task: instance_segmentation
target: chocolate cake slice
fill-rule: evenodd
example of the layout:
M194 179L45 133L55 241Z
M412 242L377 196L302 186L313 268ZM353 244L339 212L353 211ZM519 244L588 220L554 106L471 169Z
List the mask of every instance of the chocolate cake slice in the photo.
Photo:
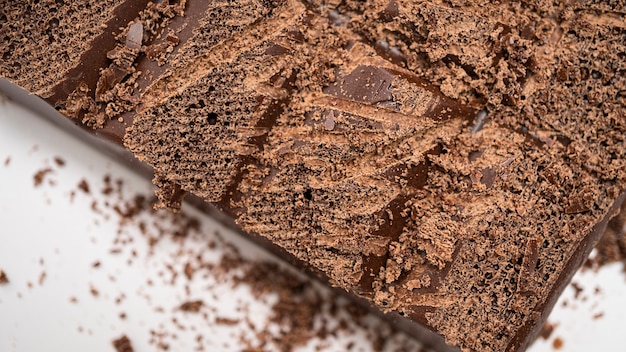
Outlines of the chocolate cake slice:
M587 256L624 200L625 178L626 86L624 5L619 3L485 2L388 1L342 2L180 0L158 2L13 2L0 5L0 34L7 39L0 44L0 75L46 100L49 104L93 134L122 145L153 169L161 206L176 209L186 193L205 207L216 206L244 231L289 260L386 315L398 325L441 350L488 351L522 351L532 342L563 288ZM79 15L83 19L77 27L66 25Z

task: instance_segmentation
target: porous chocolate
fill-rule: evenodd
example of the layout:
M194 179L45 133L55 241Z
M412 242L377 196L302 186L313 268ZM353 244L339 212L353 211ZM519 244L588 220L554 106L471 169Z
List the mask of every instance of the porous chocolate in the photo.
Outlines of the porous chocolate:
M271 244L274 249L380 311L443 350L522 351L533 340L561 291L587 256L624 199L625 177L626 87L623 3L486 2L389 1L301 2L297 0L218 2L185 0L137 6L121 25L119 16L86 16L82 24L91 28L113 28L87 37L83 46L60 40L78 58L65 63L70 69L49 78L37 63L13 57L18 40L7 40L0 49L9 56L0 65L0 75L45 98L57 110L131 150L138 159L152 166L162 206L176 208L187 192L222 209L244 231ZM11 38L43 36L49 29L55 39L74 38L79 29L63 26L20 26L27 13L36 23L46 23L51 16L47 11L20 3L0 6L1 31ZM39 55L51 45L44 41L28 42L24 55ZM71 7L96 10L94 3L84 0L60 5L63 14ZM48 56L47 67L62 64L56 56ZM128 4L120 1L108 9L121 9Z

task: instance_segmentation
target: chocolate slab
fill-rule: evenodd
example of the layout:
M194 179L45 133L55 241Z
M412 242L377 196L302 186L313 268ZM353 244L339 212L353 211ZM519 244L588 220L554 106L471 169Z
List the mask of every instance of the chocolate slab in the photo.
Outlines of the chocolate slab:
M561 291L592 248L623 201L625 180L624 101L620 95L626 84L618 53L590 61L593 52L623 52L618 39L625 33L618 14L596 5L538 4L527 6L481 2L450 7L434 2L389 1L343 2L337 5L283 1L204 2L191 0L147 5L126 13L126 23L109 35L105 32L90 39L95 45L80 52L82 62L97 63L59 80L47 102L82 126L84 132L126 148L152 168L162 206L176 209L185 194L204 209L219 208L231 223L292 262L370 306L440 350L523 351L534 338ZM11 60L0 64L0 75L15 80ZM6 23L17 21L22 13L12 12ZM72 30L64 27L55 37L69 36ZM16 26L3 26L0 31L21 31ZM46 50L46 43L38 43L32 50ZM37 93L48 88L42 87L25 87Z

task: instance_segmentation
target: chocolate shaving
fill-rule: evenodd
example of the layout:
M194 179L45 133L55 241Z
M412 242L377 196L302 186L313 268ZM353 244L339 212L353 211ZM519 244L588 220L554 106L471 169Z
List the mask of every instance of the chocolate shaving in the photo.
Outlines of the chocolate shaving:
M131 25L128 31L126 39L125 44L128 48L139 51L141 49L143 37L143 25L141 21L137 21Z
M56 156L58 157L54 157L54 159L53 159L55 163L58 167L62 167L65 166L65 160L63 158Z
M8 277L5 272L1 269L0 270L0 285L7 284L9 283L9 281Z
M85 193L88 194L90 193L90 189L89 184L85 179L82 179L78 184L78 189L79 189Z
M200 300L195 300L197 301L190 301L182 303L179 308L181 311L188 312L196 313L200 311L200 309L204 306L204 302Z
M167 41L175 45L178 45L180 41L179 37L175 35L171 34L168 34L166 37L166 41Z
M50 168L45 168L36 172L36 173L33 177L34 186L36 187L40 186L43 182L46 176L54 171Z
M134 352L134 350L129 339L126 335L123 335L123 336L113 341L112 343L114 347L117 352Z

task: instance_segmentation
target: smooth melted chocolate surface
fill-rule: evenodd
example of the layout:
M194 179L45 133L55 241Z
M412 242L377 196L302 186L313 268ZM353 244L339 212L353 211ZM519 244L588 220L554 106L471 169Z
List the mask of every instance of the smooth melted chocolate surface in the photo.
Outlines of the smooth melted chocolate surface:
M186 192L217 205L245 231L260 236L326 277L332 284L371 302L383 312L396 313L442 336L448 345L468 351L519 351L530 343L569 278L582 263L623 200L625 180L626 84L623 4L587 2L567 4L536 1L530 3L373 1L333 4L293 1L165 1L136 9L120 31L114 33L100 49L78 48L82 57L105 63L78 76L56 78L56 87L72 87L72 91L55 90L53 106L126 147L155 170L155 184L164 207L178 207ZM23 33L12 24L24 15L11 5L1 5L0 32ZM0 62L0 75L20 82L15 73L16 60ZM36 80L25 87L41 95L48 83ZM111 24L112 19L93 17L93 25ZM42 43L34 51L47 49Z

